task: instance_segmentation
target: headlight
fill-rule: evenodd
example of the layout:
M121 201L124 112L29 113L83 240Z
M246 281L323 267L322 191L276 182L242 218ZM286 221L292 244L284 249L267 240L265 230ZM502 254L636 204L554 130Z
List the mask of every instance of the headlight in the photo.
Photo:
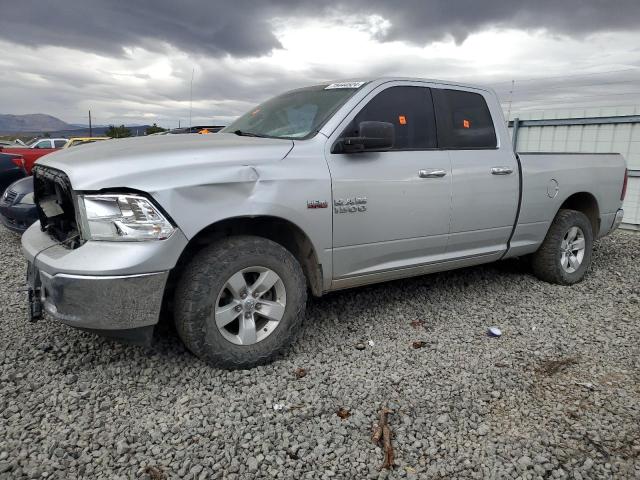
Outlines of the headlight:
M148 199L139 195L130 195L106 194L104 195L84 195L78 196L79 208L81 219L83 236L88 240L121 241L133 241L160 240L168 238L176 229Z
M35 204L34 197L34 193L32 192L25 195L21 198L19 203L22 204L34 205Z

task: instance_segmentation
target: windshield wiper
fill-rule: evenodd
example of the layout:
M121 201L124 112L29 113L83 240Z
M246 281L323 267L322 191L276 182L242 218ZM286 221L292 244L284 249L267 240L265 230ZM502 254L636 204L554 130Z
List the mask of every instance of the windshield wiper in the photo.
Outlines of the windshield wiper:
M250 132L243 131L239 130L235 130L233 133L239 136L255 137L262 138L267 138L266 136Z

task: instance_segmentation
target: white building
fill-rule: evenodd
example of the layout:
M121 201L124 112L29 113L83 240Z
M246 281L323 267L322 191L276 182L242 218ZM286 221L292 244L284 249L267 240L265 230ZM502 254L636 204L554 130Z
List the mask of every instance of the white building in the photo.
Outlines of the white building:
M538 151L559 152L607 153L612 152L620 153L625 157L630 174L625 202L623 206L625 213L622 227L640 229L640 105L629 107L605 107L564 110L553 110L511 113L511 120L518 118L516 150L520 152L534 152ZM555 120L550 125L539 120Z

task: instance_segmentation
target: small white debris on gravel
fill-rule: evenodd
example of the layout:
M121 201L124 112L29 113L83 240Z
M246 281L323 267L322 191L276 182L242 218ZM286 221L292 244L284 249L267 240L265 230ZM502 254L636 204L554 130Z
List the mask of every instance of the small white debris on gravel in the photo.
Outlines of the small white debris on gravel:
M640 236L621 231L596 243L593 265L584 282L571 287L546 284L532 277L523 261L510 261L335 293L309 302L308 317L300 339L286 356L272 364L247 371L224 371L210 368L186 351L173 333L160 333L153 348L122 345L47 320L28 324L25 294L15 291L24 284L25 265L16 235L0 230L0 479L41 478L149 479L342 478L640 478ZM371 441L371 428L383 407L391 405L395 413L390 417L396 469L379 472L383 453ZM484 334L488 326L498 324L507 333L498 342ZM376 348L356 349L364 338L376 338ZM412 342L425 340L429 348L412 348ZM303 367L309 374L299 379L292 372ZM340 407L350 411L347 419L335 415ZM274 411L275 404L296 406Z

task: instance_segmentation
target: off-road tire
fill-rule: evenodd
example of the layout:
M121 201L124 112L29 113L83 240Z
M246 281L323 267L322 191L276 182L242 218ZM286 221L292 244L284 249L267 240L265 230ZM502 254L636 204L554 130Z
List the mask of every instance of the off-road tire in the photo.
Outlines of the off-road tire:
M177 332L188 349L197 356L213 366L231 369L249 368L271 362L286 350L298 334L304 317L306 304L306 282L302 269L293 255L281 245L265 238L253 236L236 236L219 240L199 251L184 269L176 289L174 318ZM252 345L236 345L227 340L217 328L214 317L214 304L227 279L237 271L252 266L264 266L278 274L285 286L287 300L284 314L276 328L268 337Z
M545 282L563 285L570 285L582 281L591 263L593 240L592 226L588 218L581 212L567 209L561 209L554 219L540 248L531 257L531 264L534 275ZM582 230L585 240L585 250L583 260L575 272L570 273L564 270L561 265L561 245L565 235L575 225Z

